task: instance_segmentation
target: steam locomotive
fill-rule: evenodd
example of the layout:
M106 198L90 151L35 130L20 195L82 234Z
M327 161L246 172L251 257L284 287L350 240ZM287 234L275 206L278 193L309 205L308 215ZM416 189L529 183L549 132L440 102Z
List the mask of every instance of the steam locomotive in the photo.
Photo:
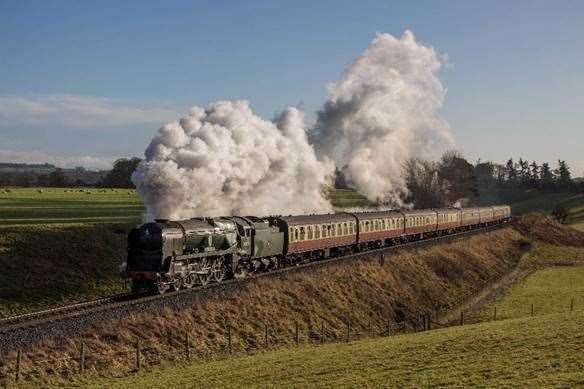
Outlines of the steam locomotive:
M158 219L154 222L144 224L131 230L128 237L127 261L123 277L131 279L133 292L148 291L159 293L218 282L231 278L243 278L249 274L276 269L282 267L396 245L406 242L434 237L506 222L510 221L511 209L506 205L489 207L433 209L406 211L343 212L331 214L259 218L252 216L239 216L204 218L176 221Z

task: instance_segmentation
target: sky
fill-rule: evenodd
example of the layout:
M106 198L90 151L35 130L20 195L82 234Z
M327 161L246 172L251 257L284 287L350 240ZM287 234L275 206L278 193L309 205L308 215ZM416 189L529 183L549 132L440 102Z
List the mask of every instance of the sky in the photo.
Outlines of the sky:
M51 162L58 165L106 168L118 157L140 156L161 124L183 117L193 105L206 105L221 99L247 99L258 114L270 119L289 104L302 108L311 122L327 97L327 85L339 79L346 66L367 47L376 34L386 32L399 37L409 28L418 40L440 52L446 64L438 75L447 92L440 116L448 121L456 139L456 148L471 160L491 160L502 164L510 157L553 162L565 158L576 176L584 176L584 1L291 1L101 1L97 2L0 0L0 161Z

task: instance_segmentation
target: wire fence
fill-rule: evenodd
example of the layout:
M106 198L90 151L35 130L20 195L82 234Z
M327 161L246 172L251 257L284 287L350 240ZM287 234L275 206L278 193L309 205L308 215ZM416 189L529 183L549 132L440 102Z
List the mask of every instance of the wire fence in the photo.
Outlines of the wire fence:
M17 382L52 375L66 377L76 374L95 374L104 373L111 374L112 368L122 375L143 370L167 362L190 362L208 359L194 344L192 331L186 330L179 332L168 333L158 339L145 340L137 337L133 343L111 343L108 348L112 351L100 351L91 348L86 340L80 338L74 351L67 355L42 359L36 357L34 345L27 350L20 348L8 358L0 358L0 383ZM227 323L223 332L214 337L215 347L214 357L227 357L233 354L250 354L257 351L273 349L286 346L314 345L337 342L349 342L355 340L384 337L414 332L427 331L445 327L470 324L501 319L502 312L496 307L487 315L485 310L474 312L461 311L457 321L441 322L436 313L422 312L396 323L391 316L385 321L371 319L354 322L348 319L341 325L331 326L330 321L320 320L320 325L304 326L297 322L291 326L283 327L274 326L267 322L256 326L261 332L241 332ZM536 307L533 303L525 307L525 316L536 316ZM574 312L576 308L574 297L567 302L565 312Z

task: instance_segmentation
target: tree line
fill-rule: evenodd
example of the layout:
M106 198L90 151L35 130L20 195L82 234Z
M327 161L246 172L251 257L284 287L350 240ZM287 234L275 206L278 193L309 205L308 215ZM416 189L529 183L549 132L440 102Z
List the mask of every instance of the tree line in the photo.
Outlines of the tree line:
M0 186L39 187L84 187L88 186L95 187L118 188L134 188L131 178L132 174L141 160L138 158L134 157L132 158L121 158L115 161L111 170L107 171L92 171L80 167L72 169L66 169L58 168L52 165L1 164L4 169L0 169Z
M520 158L516 161L511 158L503 165L490 162L478 162L473 164L466 160L459 152L449 151L443 155L439 161L428 161L420 159L411 159L404 165L404 175L409 193L405 197L406 202L415 204L417 208L426 208L450 206L454 205L487 204L518 201L530 191L537 190L543 192L575 192L584 190L584 183L573 181L571 171L566 161L562 160L557 161L557 166L553 167L547 162L539 163L535 161L530 161Z
M584 191L584 181L576 182L572 179L570 167L564 160L557 161L557 165L553 167L547 162L540 163L519 158L516 162L512 157L504 164L478 161L474 165L457 152L449 150L437 162L416 158L408 160L403 167L403 174L408 190L403 199L407 203L414 204L416 208L433 208L457 205L466 206L518 201L530 191L553 192L569 192ZM19 170L18 166L9 166L12 170L0 172L0 186L22 186L59 187L86 186L116 188L135 188L130 178L141 160L134 158L121 158L115 161L110 171L94 172L82 168L70 169L62 169L49 165L27 165L37 167L31 170ZM341 171L337 171L334 184L336 188L350 187Z

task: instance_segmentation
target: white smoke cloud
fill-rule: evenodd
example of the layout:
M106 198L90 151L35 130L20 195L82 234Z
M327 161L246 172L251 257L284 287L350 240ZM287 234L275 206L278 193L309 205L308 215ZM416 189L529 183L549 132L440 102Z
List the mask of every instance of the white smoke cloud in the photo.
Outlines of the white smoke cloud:
M254 114L246 101L219 101L204 108L194 107L186 118L164 125L151 142L145 153L146 158L139 166L132 179L147 208L147 218L168 218L175 219L199 216L238 215L264 215L282 213L298 214L331 211L331 206L323 194L323 189L330 181L335 166L329 161L319 161L306 136L303 114L295 108L286 108L274 122L262 119Z
M379 34L365 51L345 71L340 81L329 87L329 98L318 115L315 132L316 146L319 154L330 156L343 171L350 184L372 201L380 200L392 204L402 204L402 195L407 192L402 172L405 161L411 157L430 157L437 148L450 145L452 138L448 124L438 116L437 112L443 103L445 91L436 75L443 64L434 49L417 42L412 32L406 31L400 39L388 34Z
M400 39L388 34L379 34L367 49L347 68L340 81L330 86L328 100L321 110L313 133L316 149L308 142L302 113L294 108L288 108L273 122L262 119L254 114L246 101L224 101L213 103L206 108L194 107L187 117L162 127L146 150L146 157L132 177L147 207L147 218L180 218L237 214L265 215L283 213L299 214L331 211L332 207L323 194L324 187L330 183L335 164L342 169L351 184L371 200L393 205L402 205L402 199L407 190L402 172L405 162L412 157L430 158L436 155L442 146L449 147L452 139L448 125L437 113L443 102L445 91L436 75L443 64L433 48L419 44L409 30Z

